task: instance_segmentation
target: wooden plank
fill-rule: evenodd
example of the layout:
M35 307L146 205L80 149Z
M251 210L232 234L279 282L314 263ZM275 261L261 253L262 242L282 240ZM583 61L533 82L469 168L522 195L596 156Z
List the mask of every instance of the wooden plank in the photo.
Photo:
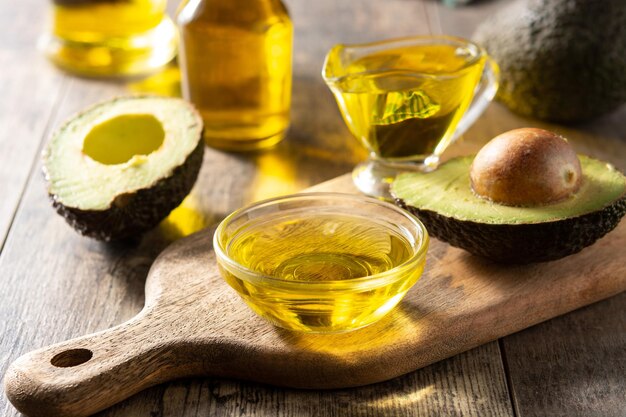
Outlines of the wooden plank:
M2 95L0 102L0 153L2 160L0 168L0 250L1 250L37 155L42 139L46 136L49 124L54 114L55 106L62 96L65 83L63 75L46 62L44 57L35 49L40 28L45 27L46 9L42 8L40 1L27 0L20 3L19 8L9 2L0 3L0 26L4 32L0 40L0 91Z
M626 338L624 334L626 327L626 292L615 297L589 306L503 339L503 348L508 366L517 415L526 417L535 416L590 417L623 417L626 409L626 397L623 390L626 385Z
M360 417L391 416L405 417L450 416L477 417L511 415L506 389L493 389L493 386L504 387L503 375L493 362L491 357L499 355L496 344L489 344L393 380L360 388L337 390L304 390L282 389L264 385L225 380L201 379L182 380L152 388L97 415L104 417L148 416L152 413L165 416L181 415L188 416L274 416L283 417L312 416L329 417L333 416Z
M490 1L473 1L467 5L461 5L454 7L445 6L441 3L437 5L437 10L438 22L441 28L442 33L455 36L471 39L474 31L479 24L487 17L511 3L511 0L492 0Z

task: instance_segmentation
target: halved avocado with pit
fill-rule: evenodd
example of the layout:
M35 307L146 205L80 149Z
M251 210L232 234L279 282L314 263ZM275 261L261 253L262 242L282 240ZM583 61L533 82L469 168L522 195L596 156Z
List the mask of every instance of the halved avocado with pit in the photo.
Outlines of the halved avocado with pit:
M616 227L626 212L626 177L609 164L579 154L583 175L583 181L579 190L567 199L548 205L533 207L517 207L498 204L475 195L471 187L469 173L474 156L455 158L445 163L432 173L405 173L398 176L390 188L397 204L413 213L423 221L432 236L475 254L503 263L528 263L554 260L577 252L590 245Z
M192 105L180 99L139 96L113 99L96 105L68 120L52 137L43 154L43 163L49 194L57 211L81 234L106 241L138 236L156 225L181 203L195 183L202 161L204 146L202 140L202 119Z

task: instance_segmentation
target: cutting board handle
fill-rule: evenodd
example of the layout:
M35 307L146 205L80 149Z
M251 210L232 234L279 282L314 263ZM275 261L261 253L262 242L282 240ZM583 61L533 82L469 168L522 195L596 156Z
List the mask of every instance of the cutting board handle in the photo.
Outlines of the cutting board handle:
M146 388L175 378L193 374L205 365L199 362L193 351L173 342L171 336L172 331L147 311L143 311L128 322L107 330L67 341L31 352L18 358L8 369L5 378L5 390L10 401L19 411L30 416L55 416L74 417L87 416L112 405ZM204 349L211 348L205 344Z

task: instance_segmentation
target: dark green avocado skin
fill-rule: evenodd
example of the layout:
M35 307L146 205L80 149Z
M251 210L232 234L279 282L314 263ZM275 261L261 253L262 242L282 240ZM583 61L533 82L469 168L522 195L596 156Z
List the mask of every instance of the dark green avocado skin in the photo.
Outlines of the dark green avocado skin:
M513 111L523 115L549 121L570 123L591 119L614 110L626 101L626 0L528 0L508 6L480 25L473 37L496 61L500 68L500 85L497 98Z
M406 205L402 199L395 199L396 203L416 216L422 221L431 235L454 246L464 249L471 253L500 263L523 264L555 260L576 253L589 246L615 228L626 213L626 195L600 210L576 217L550 222L515 225L497 225L458 220L441 215L435 212Z
M183 164L175 169L173 175L162 179L151 187L117 197L110 209L100 211L92 210L87 211L65 206L55 201L54 196L50 196L57 212L63 216L70 225L83 235L104 241L121 240L127 238L136 238L146 231L154 227L168 215L173 209L177 207L190 192L198 176L202 163L204 151L204 143L201 139L198 144Z

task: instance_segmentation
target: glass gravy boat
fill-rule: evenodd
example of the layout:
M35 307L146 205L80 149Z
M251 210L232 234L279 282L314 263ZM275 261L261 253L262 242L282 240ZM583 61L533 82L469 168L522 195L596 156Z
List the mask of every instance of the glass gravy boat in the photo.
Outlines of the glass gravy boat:
M332 48L326 57L322 75L335 97L342 115L350 131L370 153L370 159L354 167L353 178L356 185L366 195L389 199L389 185L398 173L404 171L428 171L437 168L441 153L482 114L497 91L498 67L480 46L464 39L447 36L420 36L356 45L338 45Z

